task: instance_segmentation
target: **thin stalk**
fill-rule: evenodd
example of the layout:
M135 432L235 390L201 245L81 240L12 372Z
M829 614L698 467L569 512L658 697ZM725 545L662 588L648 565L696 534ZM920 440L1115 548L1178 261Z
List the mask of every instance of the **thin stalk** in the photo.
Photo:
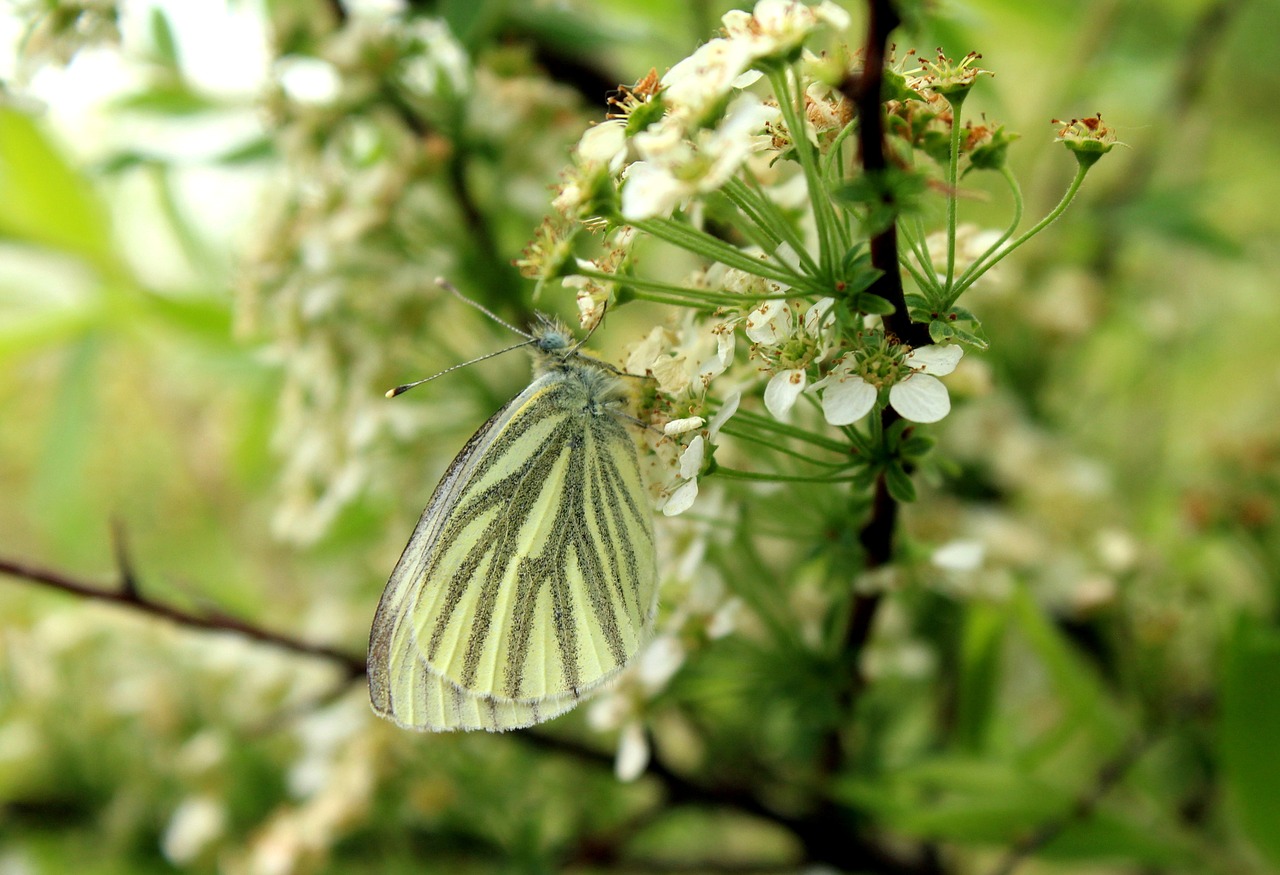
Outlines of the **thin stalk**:
M838 452L843 453L848 451L848 447L838 441L809 432L748 411L739 410L733 417L734 421L749 423L767 431L771 431Z
M681 307L699 303L722 305L748 305L761 300L784 300L799 297L794 293L783 293L772 295L752 296L748 299L741 295L694 288L634 276L613 274L588 268L574 268L572 275L630 287L664 296L668 299L675 299ZM636 297L646 297L637 290Z
M751 433L743 431L727 424L721 428L721 432L739 439L752 442L758 446L764 447L780 454L789 456L803 461L808 464L824 468L840 469L850 467L850 463L846 459L839 462L827 462L816 460L801 452L789 448L784 445L763 440Z
M764 260L753 257L707 233L669 219L643 219L628 222L635 228L679 247L735 268L817 294L823 291L808 278Z
M792 142L804 174L812 208L819 245L819 261L826 276L835 277L835 251L830 200L825 196L826 190L815 158L816 152L808 140L803 113L803 92L793 96L787 69L778 69L769 74L770 83L773 88L786 124L792 136Z
M961 112L964 96L967 92L962 91L954 95L949 99L952 109L952 115L950 144L947 174L947 266L945 290L949 295L953 288L954 278L958 200L958 168Z
M1015 240L1005 249L995 254L983 270L989 270L1010 254L1061 216L1077 194L1089 168L1081 162L1072 181L1063 197L1050 213L1034 226ZM954 303L955 299L977 279L976 274L963 283L957 283L948 304Z
M1015 176L1007 166L1001 166L1001 172L1010 188L1014 203L1014 214L1011 222L1000 238L981 254L969 268L964 271L956 283L963 288L970 284L989 268L985 263L1012 235L1016 230L1022 219L1024 207L1024 203L1019 184Z
M710 476L723 476L730 479L764 482L814 482L818 483L847 482L859 479L861 475L840 476L820 475L816 476L769 474L763 474L722 467L717 467Z
M735 177L725 189L736 187L735 191L739 197L755 199L763 221L767 221L791 247L795 251L805 270L815 277L820 276L820 269L794 226L783 214L773 199L764 194L760 181L747 170L749 183Z

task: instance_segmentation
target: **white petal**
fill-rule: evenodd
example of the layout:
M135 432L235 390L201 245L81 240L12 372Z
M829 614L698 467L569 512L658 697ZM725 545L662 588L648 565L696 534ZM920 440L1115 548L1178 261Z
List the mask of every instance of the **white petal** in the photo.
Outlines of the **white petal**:
M663 428L665 434L669 436L674 436L701 428L705 423L705 418L698 416L669 421Z
M678 638L671 634L662 634L654 638L641 654L636 665L637 678L646 691L652 694L662 690L684 663L686 656L685 648Z
M824 416L829 424L840 426L851 424L859 420L872 410L875 405L878 395L877 389L857 375L846 375L835 380L825 388L822 400Z
M681 478L692 479L696 477L701 469L705 453L705 441L702 435L696 435L681 454L679 460L679 471Z
M985 552L985 548L981 541L960 539L949 542L936 549L931 558L932 563L938 567L955 571L973 571L981 565Z
M669 215L679 202L690 193L687 187L664 169L647 162L635 162L629 166L621 197L621 211L625 219L638 220Z
M785 417L805 387L807 380L805 370L791 369L776 373L765 388L764 399L767 409L778 419Z
M834 298L824 297L813 304L806 313L804 320L805 331L811 336L818 336L826 316L834 303Z
M772 299L762 302L749 313L745 322L744 332L751 341L772 346L780 343L791 335L791 315L786 300Z
M698 495L698 484L696 478L683 483L673 491L663 506L662 511L664 515L669 516L679 515L690 508Z
M813 8L813 12L818 19L824 21L837 30L847 30L851 23L850 14L844 9L829 0L824 0L818 6Z
M939 421L947 415L951 407L948 393L944 385L934 377L923 373L915 373L890 388L890 403L905 419L919 423L930 423Z
M582 161L609 165L613 171L619 168L626 147L625 124L622 120L609 120L588 128L581 138L578 145L578 155Z
M618 780L624 782L633 781L643 773L649 761L649 744L642 724L638 721L631 721L624 726L621 733L615 763L615 774Z
M711 420L708 429L708 440L714 441L718 435L720 428L737 412L741 399L741 392L732 392L723 402L720 408Z
M944 376L951 373L955 369L963 354L963 349L958 344L940 345L934 344L913 349L907 356L906 362L909 367L936 376Z

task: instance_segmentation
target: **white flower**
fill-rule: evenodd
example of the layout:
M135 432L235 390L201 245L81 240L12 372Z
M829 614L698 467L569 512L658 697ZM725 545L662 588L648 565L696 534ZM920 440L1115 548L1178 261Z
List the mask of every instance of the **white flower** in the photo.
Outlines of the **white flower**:
M637 135L632 139L643 160L632 163L627 169L621 197L622 216L629 220L639 220L668 215L682 202L696 194L713 191L721 187L739 168L748 155L767 147L769 139L761 133L766 123L778 118L779 110L762 102L754 94L743 94L734 100L720 124L714 130L698 130L691 140L684 137L679 127L669 122Z
M194 862L210 844L220 838L226 829L226 810L220 801L207 795L186 797L174 810L161 840L161 852L173 865L182 866Z
M626 123L620 118L599 123L587 129L578 143L577 154L580 160L587 163L606 165L615 173L620 170L626 153Z
M751 14L741 10L729 11L721 19L730 42L744 46L752 59L773 55L787 55L799 48L807 36L822 22L840 30L848 29L850 17L846 11L828 0L815 7L807 6L794 0L759 0Z
M674 65L662 79L662 97L671 113L679 120L697 122L739 83L739 77L743 74L751 60L750 47L744 42L717 38L709 41L698 48L693 54Z
M787 302L782 300L765 301L751 311L746 320L744 330L747 336L756 343L755 352L775 371L765 389L764 399L767 409L778 419L784 418L806 387L808 367L822 360L827 352L823 332L830 323L829 311L835 301L831 298L822 298L811 306L801 321L796 321Z
M325 60L318 58L291 55L280 58L275 65L276 77L288 97L297 103L318 106L332 104L341 93L342 83L341 77L334 65Z
M672 492L662 508L664 515L671 516L684 512L692 505L698 494L697 476L700 471L705 454L705 439L699 434L690 441L679 457L679 469L680 483Z
M706 453L707 444L715 441L721 428L738 409L742 393L736 392L728 396L711 420L705 432L694 437L679 456L677 484L661 508L665 516L678 515L691 507L699 493L697 478L701 470ZM693 417L685 420L677 420L667 424L666 430L668 434L678 433L671 430L673 426L678 424L687 431L701 426L704 421L702 417ZM683 424L697 421L698 425L686 428Z
M403 29L403 35L419 46L419 52L402 63L400 76L407 87L421 96L430 98L439 96L444 89L455 95L465 95L470 89L470 63L467 54L443 20L424 18L415 18L408 22L401 22L398 26Z
M615 760L615 775L620 782L629 782L635 780L644 772L650 757L650 750L647 737L642 722L638 720L631 720L623 726L619 740L619 744Z
M919 423L932 423L943 419L950 410L950 400L945 385L936 377L951 374L964 352L958 345L928 345L911 350L902 361L909 373L892 383L889 390L889 403L904 419ZM856 355L845 365L815 384L814 388L824 387L822 403L825 418L831 425L847 425L859 420L874 408L879 390L875 384L850 368L856 364Z

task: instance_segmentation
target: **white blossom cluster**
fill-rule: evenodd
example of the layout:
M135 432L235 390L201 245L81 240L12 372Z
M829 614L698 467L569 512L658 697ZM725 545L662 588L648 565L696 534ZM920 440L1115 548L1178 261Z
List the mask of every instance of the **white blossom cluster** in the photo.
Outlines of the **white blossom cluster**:
M957 344L912 347L885 333L878 317L837 305L841 290L833 279L832 260L857 249L858 239L847 218L831 210L832 193L856 167L850 148L840 149L854 125L852 107L838 89L839 77L854 71L849 52L841 41L850 23L847 12L827 1L813 7L795 0L761 0L751 12L734 10L722 18L723 32L659 77L655 71L613 99L614 116L586 131L553 205L557 212L527 253L522 268L541 282L555 278L576 292L583 327L593 327L623 287L637 298L694 306L675 322L655 328L629 351L624 364L629 373L651 376L657 384L660 440L650 440L658 457L659 507L669 516L693 507L700 475L708 468L721 430L750 393L759 392L767 412L786 423L805 394L817 397L828 425L851 426L885 404L910 422L935 423L950 411L950 396L939 378L953 371L963 352ZM687 250L706 264L678 282L645 284L637 274L639 242L654 238ZM728 245L705 231L710 197L728 198L755 227L744 245ZM603 232L605 255L592 260L573 257L571 244L580 229Z

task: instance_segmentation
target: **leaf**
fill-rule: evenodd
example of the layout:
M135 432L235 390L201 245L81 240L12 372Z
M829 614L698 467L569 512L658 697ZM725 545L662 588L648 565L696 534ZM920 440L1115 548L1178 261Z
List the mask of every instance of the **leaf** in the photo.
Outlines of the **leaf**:
M65 160L33 119L9 107L0 106L0 239L15 239L77 255L102 270L112 271L120 269L113 252L107 212L88 184Z
M1228 790L1241 826L1258 850L1275 866L1280 867L1280 810L1276 794L1280 784L1280 758L1275 751L1280 732L1280 632L1257 626L1242 618L1228 644L1224 668L1221 730L1219 744Z
M911 478L899 464L893 463L886 466L884 470L885 481L889 494L897 501L901 503L910 503L916 501L917 493Z
M179 64L179 55L175 38L168 18L160 8L152 7L149 21L151 40L158 60L168 66L176 68Z
M1004 638L1008 622L1007 612L1003 607L981 602L969 602L966 613L960 655L960 667L956 725L956 734L959 745L967 751L976 753L985 749L991 721L995 708Z
M896 307L886 298L867 292L863 292L854 296L851 302L853 308L866 314L883 315L888 315L896 312Z

